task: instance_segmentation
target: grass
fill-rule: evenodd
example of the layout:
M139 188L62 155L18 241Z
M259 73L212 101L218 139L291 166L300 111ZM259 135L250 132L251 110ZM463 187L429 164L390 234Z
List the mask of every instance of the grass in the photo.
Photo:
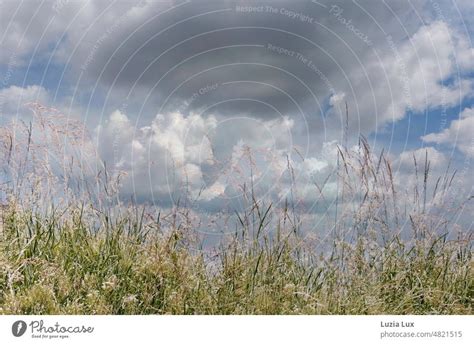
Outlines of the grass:
M0 247L0 313L5 314L384 314L473 314L474 285L471 250L467 240L447 241L445 237L430 241L419 241L410 246L397 239L380 246L362 237L352 245L344 244L344 257L337 254L324 258L302 249L295 234L277 238L266 237L263 243L255 238L235 238L224 245L210 259L204 251L196 253L191 249L193 241L177 228L166 233L156 232L147 236L133 230L134 220L130 214L113 224L103 224L98 231L91 232L78 211L66 222L56 222L53 216L46 218L11 211L6 215Z
M254 198L253 190L243 196L250 203L246 211L235 215L236 229L212 249L205 249L192 226L186 207L177 207L166 217L135 205L118 209L89 198L78 198L61 205L50 201L52 173L40 173L37 165L33 171L24 156L15 158L22 149L43 164L45 160L30 147L32 128L26 125L25 145L15 145L11 136L5 135L5 175L14 176L15 183L2 190L8 201L1 211L0 242L0 314L473 314L474 286L471 231L455 230L453 211L445 208L451 202L447 195L455 174L446 173L430 185L430 163L427 155L420 180L409 195L400 193L390 162L382 154L376 159L365 140L361 140L358 153L339 148L340 169L336 177L342 187L337 199L337 217L333 223L328 219L331 236L325 247L312 245L295 210L295 204L282 206ZM414 156L416 181L420 165ZM323 199L324 185L316 185ZM43 185L48 185L47 192L42 195ZM107 196L111 188L104 187Z

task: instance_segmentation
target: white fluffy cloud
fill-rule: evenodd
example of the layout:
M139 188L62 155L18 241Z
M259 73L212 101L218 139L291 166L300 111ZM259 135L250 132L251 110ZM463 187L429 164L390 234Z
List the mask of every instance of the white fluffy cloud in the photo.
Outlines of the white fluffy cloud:
M316 204L326 204L317 210L325 212L341 190L337 185L336 174L338 159L338 141L328 141L306 158L301 156L298 147L293 146L290 134L293 124L286 118L260 123L260 128L255 128L254 120L228 126L229 120L214 116L204 117L196 114L186 117L179 113L157 115L149 126L135 127L128 117L119 111L114 111L97 131L100 154L116 172L125 172L123 195L132 195L138 199L165 203L183 197L196 200L203 210L209 209L209 202L216 202L218 208L223 209L241 199L244 185L253 181L255 196L278 203L292 197L302 209L309 210ZM397 176L396 185L402 193L413 187L416 182L413 156L416 160L421 174L427 154L431 175L444 175L449 158L432 146L419 149L404 151L392 161ZM352 155L346 162L356 170L360 162L357 157L362 153L357 145L349 149ZM246 135L233 136L236 127L245 128ZM272 131L265 134L264 127L271 127ZM378 157L374 152L373 160L377 161Z
M399 167L405 172L413 173L415 166L415 160L420 169L423 167L426 160L430 163L430 167L438 170L444 168L446 168L448 161L447 157L444 154L433 147L427 147L414 150L409 150L402 152L399 156L395 161L396 165L399 164Z
M26 104L32 102L36 102L44 104L48 103L50 98L46 89L41 86L34 85L25 87L11 86L6 88L0 89L0 121L10 120L14 118L24 120L31 117L31 112Z
M96 133L98 138L100 155L113 167L115 172L126 172L127 176L124 182L125 192L134 194L138 197L154 195L160 197L171 194L181 188L190 187L194 192L203 186L203 180L201 166L213 164L212 150L207 136L216 128L216 121L214 117L205 118L195 115L185 118L179 113L170 114L166 116L158 115L149 126L136 128L125 114L117 110L113 112L105 123L97 128Z
M239 119L232 123L225 119L220 121L214 116L205 117L195 114L185 117L181 113L158 114L150 125L136 128L125 114L117 110L113 112L105 122L96 131L100 154L114 172L125 172L127 176L124 181L124 192L139 198L156 197L162 199L168 197L189 196L208 201L232 191L228 189L230 184L246 181L250 174L247 151L254 156L255 178L278 179L277 171L266 165L270 156L283 163L278 168L286 168L286 161L281 161L286 151L291 151L291 137L289 132L293 124L288 118L257 123L254 119ZM314 171L325 167L313 158L307 162ZM236 127L245 131L245 135L234 136ZM217 149L219 154L214 154Z
M461 112L458 120L455 120L450 123L450 126L439 133L432 133L422 137L423 141L431 143L447 144L455 147L463 153L470 157L474 157L474 108L467 108Z
M462 73L473 71L472 56L473 50L465 37L448 26L445 22L435 21L428 25L420 27L418 31L409 39L399 42L387 38L389 48L384 55L374 51L360 69L356 68L350 71L350 83L342 89L349 104L356 104L356 107L352 106L350 120L352 132L361 132L374 131L389 123L402 119L408 110L420 112L438 107L449 108L458 104L465 97L473 94L473 82ZM449 77L453 77L453 82L446 84ZM367 84L367 78L372 84Z

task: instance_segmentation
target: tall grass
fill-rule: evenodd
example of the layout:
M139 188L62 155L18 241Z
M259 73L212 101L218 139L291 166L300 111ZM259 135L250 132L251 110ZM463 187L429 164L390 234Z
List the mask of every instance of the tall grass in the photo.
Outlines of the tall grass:
M12 131L3 138L5 175L11 183L2 190L5 201L1 211L0 254L0 313L5 314L472 314L474 294L472 247L472 232L454 229L453 214L460 208L451 206L447 195L455 176L449 170L432 184L430 180L430 165L428 157L421 163L414 158L414 175L423 174L411 193L404 195L398 188L397 177L384 153L376 157L365 140L361 139L356 151L340 146L338 150L340 165L336 178L341 186L337 204L338 216L323 225L332 234L325 245L313 245L294 207L285 202L284 206L256 198L251 187L243 196L249 203L245 210L234 215L236 230L211 249L205 249L191 222L188 208L177 206L168 214L137 205L113 207L91 192L86 180L70 188L74 167L59 169L68 176L60 178L42 158L43 170L28 161L39 154L31 149L35 143L32 126L24 125L24 146L14 143L19 134ZM94 181L108 197L115 197L116 185L103 169ZM61 203L54 202L49 194L51 182L48 178L67 182L54 199L68 200ZM322 196L324 185L316 185Z

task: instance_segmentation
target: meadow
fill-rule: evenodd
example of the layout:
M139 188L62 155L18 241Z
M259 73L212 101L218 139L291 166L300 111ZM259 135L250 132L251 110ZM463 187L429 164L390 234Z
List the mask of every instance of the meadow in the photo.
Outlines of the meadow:
M106 166L97 176L98 194L94 194L82 184L71 183L72 177L80 168L71 165L63 166L59 178L53 161L46 158L56 146L47 143L47 151L33 131L40 125L44 134L59 142L66 131L57 128L37 109L35 123L3 127L1 139L3 172L0 244L0 314L473 314L474 286L472 247L472 231L463 229L453 222L454 214L462 209L464 202L453 207L448 196L456 175L448 166L445 175L431 176L429 157L422 161L414 159L413 170L417 182L409 195L397 189L398 184L390 160L382 153L376 156L365 139L359 141L360 151L355 153L343 147L339 148L340 167L335 175L341 186L339 217L329 229L329 221L323 224L330 233L324 245L313 245L298 215L298 210L286 201L280 204L255 197L251 185L243 196L248 204L245 210L228 215L236 228L211 248L204 248L202 239L194 229L187 208L178 204L166 212L135 203L113 204L102 199L115 199L120 187L108 178ZM77 126L70 142L84 140L84 132ZM345 210L342 204L344 198L358 201ZM55 154L63 156L68 148L59 144ZM68 185L58 193L52 191L54 185ZM59 117L55 117L54 125L58 125Z

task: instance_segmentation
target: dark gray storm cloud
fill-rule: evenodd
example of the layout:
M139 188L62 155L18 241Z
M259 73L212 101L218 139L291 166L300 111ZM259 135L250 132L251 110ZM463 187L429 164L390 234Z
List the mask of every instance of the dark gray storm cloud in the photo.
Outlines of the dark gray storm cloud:
M154 2L138 4L135 10L124 11L119 5L112 5L102 17L99 9L84 30L69 34L70 46L76 49L66 56L71 62L75 73L83 72L88 82L96 82L108 92L124 95L131 91L134 97L141 96L140 101L158 108L162 112L180 110L184 112L201 111L228 116L244 114L262 118L276 118L280 113L295 116L301 122L307 122L314 129L322 126L322 117L328 109L328 98L336 92L345 92L355 113L358 109L357 99L366 96L367 90L373 88L374 76L365 72L377 52L383 57L388 51L387 35L396 43L408 38L423 24L416 14L425 15L422 2L414 4L402 0L388 3L371 1L349 2L322 1L317 3L309 1L193 1L186 3L176 1L172 3ZM374 99L368 100L360 111L380 112ZM369 123L362 123L363 130L369 127ZM117 15L110 16L116 6Z
M341 110L337 106L347 101L351 111L350 128L354 134L369 133L389 122L402 118L408 107L420 112L433 105L430 93L434 90L432 83L439 83L448 77L460 78L459 64L452 52L457 52L455 32L466 36L469 29L450 26L452 22L470 23L469 18L463 18L456 2L451 7L431 1L336 1L332 0L222 1L119 1L77 2L57 0L42 2L34 12L30 6L7 3L2 13L14 13L13 23L3 20L6 32L1 59L7 61L13 51L16 57L33 51L35 62L40 58L47 63L59 63L65 66L57 85L57 90L72 89L82 104L103 106L106 114L120 106L148 122L157 113L173 112L215 114L225 117L243 115L266 119L287 115L294 117L298 126L305 127L312 133L333 135L341 130ZM445 27L435 27L419 34L426 47L412 41L420 29L434 23L444 23ZM414 68L423 71L416 79L427 79L423 86L412 81ZM439 47L438 33L454 29ZM439 49L448 51L449 59L455 59L451 66L445 68L444 54ZM435 63L441 67L422 70L424 66ZM463 96L467 86L455 85ZM41 52L49 49L49 55L42 57ZM414 94L418 99L408 99Z

